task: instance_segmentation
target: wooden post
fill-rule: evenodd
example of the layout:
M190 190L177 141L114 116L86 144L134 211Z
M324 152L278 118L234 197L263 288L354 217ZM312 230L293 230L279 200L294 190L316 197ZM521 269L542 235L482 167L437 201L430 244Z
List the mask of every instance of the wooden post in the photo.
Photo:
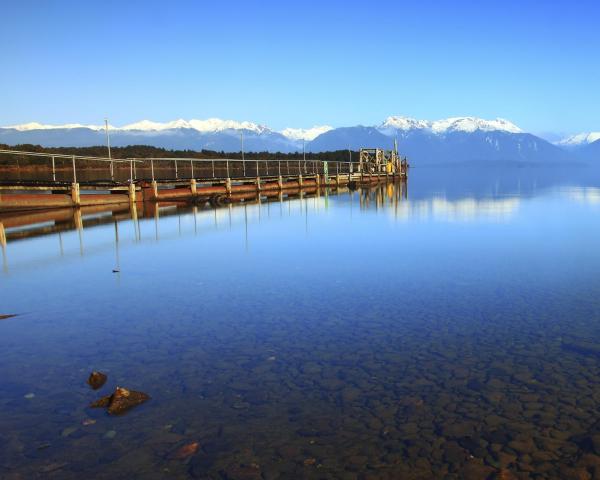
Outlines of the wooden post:
M136 202L136 187L134 183L130 183L128 187L128 192L130 204Z
M71 186L71 198L75 206L79 207L80 205L80 188L79 184L74 182Z
M303 181L301 173L298 177L299 188L300 187L304 186L303 185ZM300 167L300 164L299 165Z
M7 242L6 237L5 228L2 222L0 222L0 244L2 247L6 247Z
M257 191L261 192L261 182L260 177L256 177L256 183Z
M152 191L152 195L154 200L158 200L158 189L157 182L153 180L151 184Z
M195 197L197 196L197 184L195 179L193 177L190 182L190 187L192 196Z
M315 175L315 179L317 188L320 188L321 185L320 180L320 175L318 173Z
M77 184L76 168L75 161L75 157L73 154L72 158L73 176L73 183Z
M55 158L56 157L52 156L52 167L53 181L56 181L55 161Z
M225 184L227 195L231 195L231 180L230 178L226 178L226 182Z
M283 190L283 180L281 175L279 175L278 178L278 186L280 191Z

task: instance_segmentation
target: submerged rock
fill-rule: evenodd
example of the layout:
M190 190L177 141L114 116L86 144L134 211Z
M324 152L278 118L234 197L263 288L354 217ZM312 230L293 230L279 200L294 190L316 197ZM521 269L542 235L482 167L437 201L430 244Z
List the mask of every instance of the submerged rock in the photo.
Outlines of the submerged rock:
M90 404L91 409L92 408L104 408L109 406L113 395L110 395L103 397L96 401Z
M103 386L106 383L107 379L107 375L101 372L97 371L93 371L90 375L87 381L87 382L90 386L92 389L97 390Z
M132 408L145 402L151 398L150 396L145 393L126 389L118 386L112 395L106 396L94 402L89 406L92 408L107 408L108 413L112 415L119 415L125 413Z
M3 320L11 318L16 316L16 314L0 314L0 320Z
M183 446L173 453L172 458L181 460L186 459L191 456L196 454L199 450L200 446L198 442L194 442Z

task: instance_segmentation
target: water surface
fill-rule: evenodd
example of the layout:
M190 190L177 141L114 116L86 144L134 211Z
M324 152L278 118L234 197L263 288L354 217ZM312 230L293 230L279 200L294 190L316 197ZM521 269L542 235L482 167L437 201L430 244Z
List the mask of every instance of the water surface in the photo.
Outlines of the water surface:
M230 478L234 479L319 478L589 478L600 475L600 386L600 187L598 171L587 169L414 169L406 189L396 186L218 208L166 206L133 219L128 212L83 214L81 230L70 212L61 220L6 228L0 288L0 314L20 314L0 322L0 478ZM153 400L118 418L87 406L119 385L149 393ZM84 382L93 369L108 373L108 384L94 393ZM197 454L179 460L175 452L194 441L201 445Z

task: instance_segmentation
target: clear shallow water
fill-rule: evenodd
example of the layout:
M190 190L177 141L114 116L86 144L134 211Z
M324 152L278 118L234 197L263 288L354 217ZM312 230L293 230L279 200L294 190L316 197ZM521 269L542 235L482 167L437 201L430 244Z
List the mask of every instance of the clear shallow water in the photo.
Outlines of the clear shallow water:
M406 199L399 191L383 189L218 209L164 209L158 217L114 222L87 218L82 229L18 239L23 229L8 228L0 284L0 313L20 313L0 323L0 478L487 478L589 478L600 475L600 385L600 250L600 192L597 172L579 168L569 172L546 170L484 171L415 168L411 171ZM86 406L118 385L149 393L153 399L120 418ZM110 377L104 389L94 392L84 383L92 368L106 372ZM172 458L181 446L198 441L201 450L185 460Z

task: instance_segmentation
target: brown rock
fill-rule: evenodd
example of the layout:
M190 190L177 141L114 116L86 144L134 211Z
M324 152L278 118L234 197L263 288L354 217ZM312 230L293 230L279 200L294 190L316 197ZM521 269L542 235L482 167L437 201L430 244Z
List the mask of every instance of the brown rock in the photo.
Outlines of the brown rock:
M111 401L112 397L112 395L108 395L108 396L103 397L96 401L90 404L91 409L92 408L103 408L108 407Z
M90 407L95 408L102 408L106 407L109 414L118 415L125 413L132 408L137 406L149 400L151 397L145 393L126 389L118 386L112 395L104 397L91 404Z
M112 396L110 404L108 407L108 413L114 415L122 414L134 407L143 403L150 399L150 396L142 392L130 391L124 388L117 387L114 394Z
M106 383L107 379L107 375L101 372L95 371L93 371L90 375L87 381L87 382L91 387L92 389L97 390L103 386Z
M176 451L172 456L172 458L177 459L185 459L197 453L201 445L197 442L194 442L183 446Z

